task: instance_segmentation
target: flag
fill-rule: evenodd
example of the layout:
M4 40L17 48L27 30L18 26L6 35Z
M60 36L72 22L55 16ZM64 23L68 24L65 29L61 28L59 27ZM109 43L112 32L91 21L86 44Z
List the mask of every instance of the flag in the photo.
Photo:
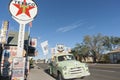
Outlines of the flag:
M32 27L32 22L29 22L29 27Z
M44 55L48 54L48 41L45 41L41 43L41 45Z

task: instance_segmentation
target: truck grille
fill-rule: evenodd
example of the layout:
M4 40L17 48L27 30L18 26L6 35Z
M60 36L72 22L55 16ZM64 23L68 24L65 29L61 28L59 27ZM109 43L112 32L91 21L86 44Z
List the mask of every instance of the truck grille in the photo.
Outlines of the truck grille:
M83 69L82 67L77 67L75 68L70 68L70 74L77 74L82 73Z

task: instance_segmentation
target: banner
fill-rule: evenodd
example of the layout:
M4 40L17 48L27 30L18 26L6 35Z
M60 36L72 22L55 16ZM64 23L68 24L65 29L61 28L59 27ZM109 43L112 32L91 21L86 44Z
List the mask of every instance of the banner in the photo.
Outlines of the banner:
M45 41L41 43L41 45L44 55L48 54L48 41Z

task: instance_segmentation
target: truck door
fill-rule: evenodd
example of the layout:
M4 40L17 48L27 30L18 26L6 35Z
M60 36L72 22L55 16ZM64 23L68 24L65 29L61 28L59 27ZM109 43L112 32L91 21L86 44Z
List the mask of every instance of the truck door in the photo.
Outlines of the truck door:
M55 56L52 64L53 64L53 74L57 75L57 58Z

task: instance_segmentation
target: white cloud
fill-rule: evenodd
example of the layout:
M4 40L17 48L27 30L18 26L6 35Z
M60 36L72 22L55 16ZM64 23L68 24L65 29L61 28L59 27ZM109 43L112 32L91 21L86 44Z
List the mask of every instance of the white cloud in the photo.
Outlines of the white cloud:
M68 26L62 27L56 30L59 32L66 32L70 31L79 27L84 23L81 22L77 22Z

